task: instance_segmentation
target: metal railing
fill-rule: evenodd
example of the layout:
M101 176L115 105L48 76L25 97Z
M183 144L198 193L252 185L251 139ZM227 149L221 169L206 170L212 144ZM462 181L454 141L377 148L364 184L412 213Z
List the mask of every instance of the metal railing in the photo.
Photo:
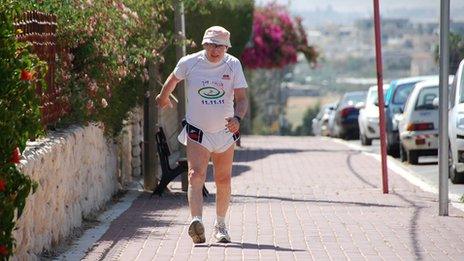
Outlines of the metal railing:
M63 92L62 87L55 84L55 70L57 50L57 42L56 38L57 20L56 16L52 14L48 14L36 11L27 11L15 23L15 29L19 32L17 35L17 40L23 42L29 42L32 46L32 52L38 56L42 60L47 62L48 70L45 79L48 87L44 88L38 84L37 89L37 93L40 97L41 101L41 110L42 116L41 121L44 126L49 126L53 124L70 111L70 106L68 101Z

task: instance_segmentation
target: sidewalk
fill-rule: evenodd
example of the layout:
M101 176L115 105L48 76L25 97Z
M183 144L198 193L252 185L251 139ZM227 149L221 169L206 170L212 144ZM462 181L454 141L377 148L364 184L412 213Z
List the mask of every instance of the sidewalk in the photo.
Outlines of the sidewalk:
M269 137L249 136L242 140L243 148L237 149L234 166L232 184L232 201L228 221L233 244L216 244L211 234L214 218L214 184L210 175L206 185L212 194L205 202L204 219L208 243L194 246L187 232L189 217L186 195L180 192L180 182L173 183L174 193L161 198L143 194L133 202L132 206L114 221L106 232L87 253L83 260L315 260L464 260L464 213L450 206L450 217L439 217L437 196L421 191L390 170L390 194L381 194L380 162L373 158L339 143L313 137Z

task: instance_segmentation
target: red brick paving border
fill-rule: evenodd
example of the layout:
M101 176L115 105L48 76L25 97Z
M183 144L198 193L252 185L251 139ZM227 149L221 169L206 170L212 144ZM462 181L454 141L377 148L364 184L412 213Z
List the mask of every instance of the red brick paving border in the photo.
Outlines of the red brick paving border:
M243 148L237 150L235 159L233 175L233 196L228 221L233 244L215 244L211 234L214 217L214 195L205 201L204 218L207 235L207 244L193 246L187 232L189 217L185 193L176 193L159 198L144 194L137 199L129 209L113 222L109 229L87 254L85 260L392 260L464 260L464 213L450 207L450 217L438 217L437 195L424 192L390 171L390 194L381 194L381 184L380 163L371 157L338 143L322 138L278 137L262 137L253 136L242 139ZM207 186L212 194L216 190L210 176ZM180 188L180 181L173 184L174 191Z

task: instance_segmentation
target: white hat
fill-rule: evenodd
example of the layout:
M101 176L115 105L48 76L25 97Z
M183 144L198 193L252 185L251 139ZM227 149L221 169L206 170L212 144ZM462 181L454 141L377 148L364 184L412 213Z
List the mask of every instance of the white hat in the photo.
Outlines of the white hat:
M230 41L230 32L228 31L224 28L220 26L213 26L205 30L204 36L202 41L202 45L206 43L218 44L219 45L224 45L228 47L232 47Z

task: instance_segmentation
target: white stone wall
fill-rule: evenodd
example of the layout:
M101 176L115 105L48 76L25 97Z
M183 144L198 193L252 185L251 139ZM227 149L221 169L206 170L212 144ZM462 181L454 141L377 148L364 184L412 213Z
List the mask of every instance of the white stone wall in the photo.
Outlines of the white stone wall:
M124 125L121 134L117 137L118 149L118 160L120 167L118 174L118 181L123 187L129 183L134 179L138 179L142 177L142 156L143 134L143 109L137 108L129 112L128 120L123 121Z
M103 131L98 125L92 124L85 127L73 127L60 132L54 132L45 139L29 143L20 166L23 172L39 183L36 193L29 197L23 214L17 223L18 230L13 234L17 241L17 251L13 260L37 260L40 253L45 249L49 249L60 241L69 236L73 229L82 226L82 217L86 217L102 208L132 175L132 141L140 140L139 131L126 133L121 136L122 143L110 141L104 136ZM133 130L129 124L125 128ZM124 163L129 166L124 170Z
M132 176L136 178L142 177L142 159L143 137L143 108L135 108L131 114L130 121L131 135L131 156Z

